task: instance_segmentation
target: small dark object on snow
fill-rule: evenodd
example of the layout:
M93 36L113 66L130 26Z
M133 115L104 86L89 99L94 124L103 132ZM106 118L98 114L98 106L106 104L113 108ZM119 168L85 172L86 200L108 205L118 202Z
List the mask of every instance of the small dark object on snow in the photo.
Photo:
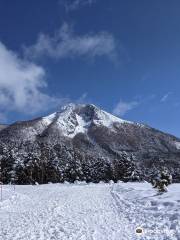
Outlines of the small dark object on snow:
M137 227L139 228L136 228L136 234L140 235L143 234L143 229L141 227Z

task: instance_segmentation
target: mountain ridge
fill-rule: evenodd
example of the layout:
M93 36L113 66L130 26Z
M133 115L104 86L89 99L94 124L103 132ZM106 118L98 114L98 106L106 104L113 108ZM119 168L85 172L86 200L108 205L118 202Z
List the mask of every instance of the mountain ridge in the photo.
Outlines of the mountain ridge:
M0 150L2 177L4 182L16 181L18 183L35 183L33 182L45 183L50 181L55 182L82 180L97 182L102 180L106 181L111 180L122 180L126 181L131 180L146 180L150 181L153 175L157 174L165 166L173 175L175 181L180 181L180 139L171 135L142 124L135 123L118 118L106 112L91 104L70 104L59 111L44 117L38 118L28 121L17 122L5 128L0 131Z

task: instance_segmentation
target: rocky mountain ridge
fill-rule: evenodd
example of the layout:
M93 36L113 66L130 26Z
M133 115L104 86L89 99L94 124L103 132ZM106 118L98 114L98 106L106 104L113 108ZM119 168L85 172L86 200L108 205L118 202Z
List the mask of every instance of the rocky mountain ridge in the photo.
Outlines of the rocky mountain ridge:
M98 181L121 180L125 181L132 180L146 180L150 181L153 175L157 174L165 166L172 174L175 182L180 182L180 139L152 128L144 125L123 120L108 113L91 104L82 105L70 104L61 109L62 110L47 116L28 121L17 122L4 128L0 129L0 146L1 178L4 183L13 182L24 184L39 182L39 183L71 181L80 180L98 182Z

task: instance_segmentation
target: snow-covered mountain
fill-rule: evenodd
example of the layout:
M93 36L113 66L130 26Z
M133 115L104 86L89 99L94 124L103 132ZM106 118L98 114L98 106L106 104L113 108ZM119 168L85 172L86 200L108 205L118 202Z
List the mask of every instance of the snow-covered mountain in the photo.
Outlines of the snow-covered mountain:
M80 105L70 104L62 108L62 112L57 112L49 116L43 118L43 121L49 125L53 123L55 123L62 133L62 135L72 138L76 136L79 133L87 134L88 133L88 129L93 125L100 126L104 126L108 128L112 127L113 123L117 122L120 123L124 123L125 121L118 118L100 109L93 105Z
M3 181L8 182L12 180L21 183L30 183L36 181L42 183L51 181L53 182L81 180L91 181L110 180L108 179L119 180L132 180L145 179L150 180L152 174L156 174L158 170L165 166L172 172L175 181L180 181L180 139L164 133L144 125L123 120L112 115L102 110L91 104L83 105L69 104L59 111L48 116L28 121L17 122L0 130L0 148L2 175Z

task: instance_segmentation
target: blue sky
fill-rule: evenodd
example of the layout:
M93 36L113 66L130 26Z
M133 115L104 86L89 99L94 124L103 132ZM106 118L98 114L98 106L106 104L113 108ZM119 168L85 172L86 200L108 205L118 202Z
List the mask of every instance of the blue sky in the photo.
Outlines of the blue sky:
M166 0L151 1L137 0L46 0L33 0L29 1L15 0L0 0L0 122L5 123L10 123L14 121L28 119L47 114L56 110L62 105L68 102L90 102L125 119L145 123L159 129L173 134L180 137L180 50L180 2L176 0L172 1Z

